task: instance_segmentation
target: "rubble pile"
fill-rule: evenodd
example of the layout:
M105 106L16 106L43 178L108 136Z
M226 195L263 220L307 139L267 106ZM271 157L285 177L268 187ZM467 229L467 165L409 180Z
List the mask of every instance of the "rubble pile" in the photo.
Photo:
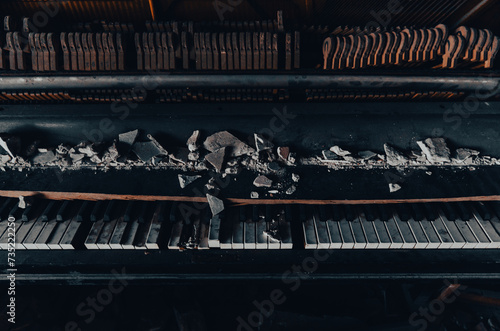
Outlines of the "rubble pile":
M293 170L297 166L323 166L333 169L358 168L369 169L376 168L401 167L451 166L500 165L500 160L489 156L480 156L479 151L460 147L452 153L443 138L429 138L417 142L418 150L402 151L388 144L383 144L384 154L368 150L354 152L335 146L325 150L318 156L300 158L287 146L277 146L260 134L255 134L247 139L248 144L227 131L217 132L208 136L204 140L199 130L194 131L187 140L185 146L165 148L159 140L148 133L143 140L138 129L120 134L112 143L102 143L82 142L75 146L64 144L54 147L43 147L38 140L23 146L20 138L7 134L0 134L0 169L5 171L6 168L22 171L38 167L58 167L62 170L75 170L86 168L107 170L111 168L128 170L134 167L146 167L150 169L177 169L183 172L178 177L180 187L184 189L202 177L202 172L207 172L212 175L204 187L212 210L215 214L223 210L222 201L216 197L222 189L215 177L237 176L243 170L255 172L253 183L254 188L249 197L255 198L278 195L282 197L293 195L298 189L300 178ZM402 188L392 184L389 191L394 192Z

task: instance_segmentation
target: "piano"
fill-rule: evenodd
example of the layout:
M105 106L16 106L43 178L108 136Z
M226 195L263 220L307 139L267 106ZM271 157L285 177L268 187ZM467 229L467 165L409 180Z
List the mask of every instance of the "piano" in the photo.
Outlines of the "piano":
M138 282L208 279L213 280L282 279L284 270L295 264L310 269L310 279L498 279L500 254L500 212L499 75L497 58L500 47L499 4L491 1L422 0L418 6L406 0L389 6L384 1L227 1L35 1L11 0L0 3L3 21L0 60L0 249L2 256L16 249L17 281L29 283L93 284L107 281L110 269L127 269L127 280Z

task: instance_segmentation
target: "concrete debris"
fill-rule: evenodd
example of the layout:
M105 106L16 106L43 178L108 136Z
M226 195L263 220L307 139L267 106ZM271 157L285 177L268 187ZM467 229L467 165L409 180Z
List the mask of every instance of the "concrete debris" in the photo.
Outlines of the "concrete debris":
M444 138L428 138L423 141L417 141L417 143L420 148L425 155L428 161L434 164L439 163L446 162L450 162L450 151L446 144Z
M286 191L285 193L288 195L289 195L293 194L296 190L296 186L295 185L291 185Z
M292 180L295 182L299 182L300 178L300 176L298 174L292 173Z
M338 146L334 146L330 148L330 151L334 153L339 156L343 157L351 154L350 152L342 149Z
M295 164L296 160L296 153L290 153L288 159L289 164Z
M256 133L254 133L255 145L258 153L259 152L266 150L270 150L275 146L271 142L263 137L263 136Z
M34 164L45 164L56 161L57 159L57 155L53 152L55 151L47 151L47 152L36 155L32 160Z
M278 147L277 150L278 155L281 160L287 162L289 161L290 149L289 147Z
M401 189L401 186L399 184L395 183L390 183L389 186L390 193L396 192L397 191Z
M426 171L425 173L430 176L431 174L432 176L432 172L430 171Z
M253 182L253 186L254 185L257 187L271 187L272 185L272 180L263 175L259 175Z
M259 194L257 192L253 191L250 193L250 197L253 199L255 199L259 198Z
M183 189L187 186L203 176L199 175L192 175L178 174L178 178L180 186Z
M8 155L2 154L4 155L0 155L0 163L3 164L4 164L10 161L12 158Z
M222 131L214 134L208 137L203 144L204 148L209 151L212 152L224 147L229 147L228 156L235 157L243 155L252 155L256 150L244 143L233 135L226 131Z
M384 148L386 155L387 162L389 165L396 166L402 165L408 163L408 159L404 156L398 151L394 148L387 144L384 144Z
M282 169L281 168L280 165L276 162L270 162L267 166L268 170L273 172L277 172Z
M226 148L224 147L213 152L208 154L205 156L205 160L211 164L216 170L219 174L222 170L224 162L225 152Z
M322 153L325 162L326 161L339 161L344 160L343 157L340 156L332 151L328 150L323 150Z
M19 196L18 208L23 209L27 208L26 207L26 202L23 196Z
M67 155L69 153L70 147L68 147L68 146L64 144L60 144L57 148L56 151L58 154L63 155Z
M75 163L82 160L85 156L84 154L78 153L70 153L69 155L72 160L73 163Z
M359 156L364 160L372 159L373 158L377 156L377 153L375 153L369 150L365 150L367 151L362 151L358 152L358 156Z
M175 161L180 163L185 164L189 161L189 152L188 148L179 148L177 152L178 153L172 154L170 155L171 159Z
M234 175L238 175L241 171L242 169L240 167L236 166L232 167L229 167L225 168L224 173L227 174Z
M120 155L119 154L117 147L115 143L112 144L112 145L108 147L103 156L103 161L108 163L116 161Z
M199 146L198 143L199 136L200 134L199 130L195 130L192 134L188 139L186 144L190 152L193 152L197 150Z
M154 137L150 134L148 134L147 137L149 139L153 142L158 149L159 150L161 151L160 155L168 156L168 153Z
M148 162L155 156L161 155L165 155L152 140L148 142L138 142L134 143L132 147L132 151L144 162Z
M277 194L280 192L277 190L269 190L268 193L271 194Z
M77 146L77 150L81 153L86 154L84 155L90 158L96 154L98 153L93 149L93 144L91 144L81 143L81 144Z
M188 154L188 160L191 161L197 161L199 159L200 155L198 151L193 151Z
M18 154L20 152L21 142L19 137L15 136L11 136L7 134L0 134L0 146L7 154L13 158L15 157L14 154Z
M132 146L134 144L139 132L139 130L135 130L124 133L118 135L118 141L128 146Z
M457 162L463 162L467 159L473 156L477 156L481 153L480 152L475 150L464 148L460 148L456 150L457 157L455 158L459 161Z
M217 215L218 214L224 210L224 204L222 200L210 194L206 194L207 199L213 216Z
M102 163L102 159L96 154L97 155L93 155L90 159L91 162L98 164Z

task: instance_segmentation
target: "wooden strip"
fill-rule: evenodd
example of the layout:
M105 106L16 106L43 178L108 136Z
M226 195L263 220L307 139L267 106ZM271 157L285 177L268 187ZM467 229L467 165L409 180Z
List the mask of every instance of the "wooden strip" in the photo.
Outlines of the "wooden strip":
M237 205L250 205L297 204L317 205L328 204L339 204L346 205L369 204L419 203L446 202L485 201L500 201L500 195L491 195L487 196L454 197L446 198L424 198L402 199L369 199L347 200L340 199L334 200L317 200L295 199L252 199L230 198L224 200L228 202ZM19 196L28 197L34 197L53 200L85 200L90 201L113 200L161 201L205 202L207 202L206 197L170 196L148 195L114 194L100 193L66 192L40 191L26 191L0 190L0 197L18 198Z

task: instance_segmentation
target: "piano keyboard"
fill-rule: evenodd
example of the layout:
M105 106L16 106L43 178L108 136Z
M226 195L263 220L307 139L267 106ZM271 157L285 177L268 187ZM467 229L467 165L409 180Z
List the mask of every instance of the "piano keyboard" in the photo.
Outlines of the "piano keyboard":
M0 249L7 250L9 240L8 225L11 220L15 223L15 235L16 249L38 250L83 249L175 249L324 249L488 249L500 247L500 202L477 202L410 204L352 205L249 205L228 207L221 213L212 217L209 208L199 209L189 203L128 201L56 201L37 199L25 209L18 208L18 198L0 198Z

